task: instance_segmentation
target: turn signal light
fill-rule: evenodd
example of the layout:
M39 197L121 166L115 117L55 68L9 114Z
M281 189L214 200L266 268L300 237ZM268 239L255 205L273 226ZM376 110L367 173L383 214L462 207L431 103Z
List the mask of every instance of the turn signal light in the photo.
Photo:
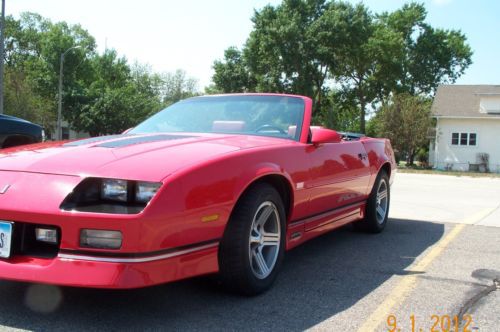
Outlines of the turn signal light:
M80 246L83 247L101 249L117 249L121 248L122 242L122 234L120 231L104 230L82 229L80 235Z

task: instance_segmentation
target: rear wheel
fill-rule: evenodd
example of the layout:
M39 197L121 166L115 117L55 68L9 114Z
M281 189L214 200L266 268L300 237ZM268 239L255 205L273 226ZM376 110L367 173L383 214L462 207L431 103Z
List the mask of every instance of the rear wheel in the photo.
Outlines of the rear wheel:
M229 290L248 295L256 295L265 291L271 286L275 279L283 259L285 246L285 214L281 197L273 187L265 183L259 183L250 188L248 192L241 199L235 209L228 224L220 245L219 254L220 275L224 284Z
M390 203L390 194L389 177L385 171L381 171L378 175L371 193L367 201L364 220L354 223L355 229L362 231L373 233L380 233L385 227L387 223Z

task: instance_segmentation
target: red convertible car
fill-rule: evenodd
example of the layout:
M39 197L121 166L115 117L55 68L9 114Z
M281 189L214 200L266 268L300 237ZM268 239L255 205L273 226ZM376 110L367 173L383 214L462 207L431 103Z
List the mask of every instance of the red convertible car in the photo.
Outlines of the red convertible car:
M0 154L0 279L96 288L138 288L205 274L219 273L222 281L229 289L246 294L257 294L269 288L275 279L286 251L312 238L351 222L358 228L371 232L382 232L387 222L391 185L395 170L394 156L389 140L364 137L345 137L333 130L311 126L312 99L302 96L267 94L237 94L197 97L181 101L156 114L126 133L67 142L43 143L2 150Z

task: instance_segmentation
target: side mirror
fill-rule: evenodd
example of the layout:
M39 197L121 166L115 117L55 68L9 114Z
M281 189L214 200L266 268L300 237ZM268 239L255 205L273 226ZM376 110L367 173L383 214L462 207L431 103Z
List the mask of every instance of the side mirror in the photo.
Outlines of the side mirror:
M341 142L341 136L336 131L328 129L322 128L311 128L312 134L312 142L314 145L318 145L326 143L337 143Z

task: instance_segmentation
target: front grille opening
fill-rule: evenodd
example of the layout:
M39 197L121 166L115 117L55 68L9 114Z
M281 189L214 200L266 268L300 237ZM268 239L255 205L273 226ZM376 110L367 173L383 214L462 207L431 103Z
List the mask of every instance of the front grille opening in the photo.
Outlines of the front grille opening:
M61 231L59 227L48 225L43 225L24 223L14 222L13 229L11 256L19 255L46 258L52 258L56 257L59 251L61 236ZM57 230L57 236L58 242L54 244L36 240L35 228L53 228Z

